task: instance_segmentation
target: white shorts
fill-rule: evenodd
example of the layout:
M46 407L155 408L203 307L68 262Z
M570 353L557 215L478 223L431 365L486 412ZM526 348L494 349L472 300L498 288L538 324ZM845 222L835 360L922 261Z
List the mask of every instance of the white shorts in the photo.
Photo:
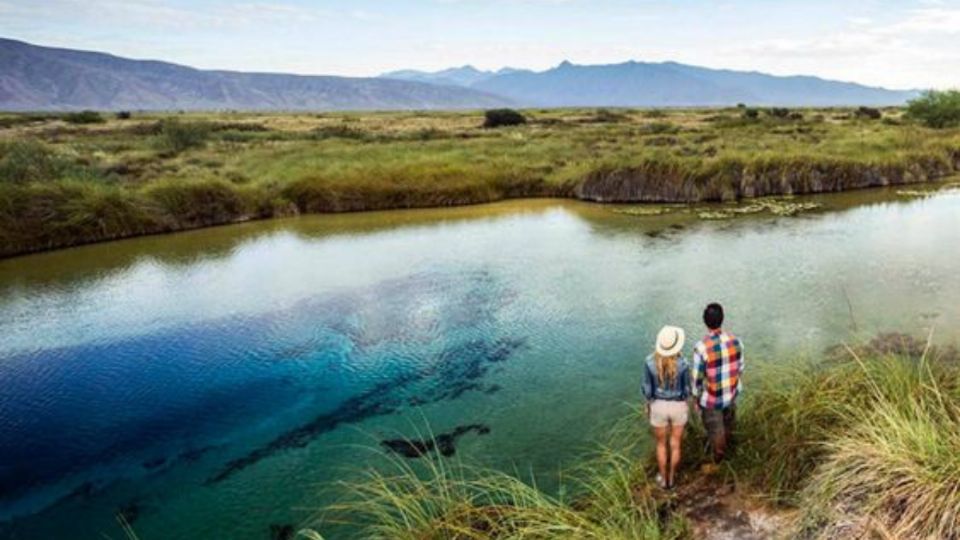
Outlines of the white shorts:
M667 427L670 423L674 426L683 426L688 422L689 408L686 401L653 400L650 405L650 424L654 427Z

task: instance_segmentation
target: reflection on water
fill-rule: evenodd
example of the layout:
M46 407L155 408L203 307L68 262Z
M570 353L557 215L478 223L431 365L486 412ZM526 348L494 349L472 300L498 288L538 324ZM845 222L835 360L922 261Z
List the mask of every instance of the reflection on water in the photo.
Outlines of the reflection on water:
M816 197L826 210L794 218L759 216L705 223L688 211L644 218L616 213L609 207L557 201L524 201L469 208L305 217L124 241L0 261L0 510L0 536L94 538L118 533L112 515L122 511L144 538L263 538L300 520L337 493L318 489L380 460L381 443L400 454L433 451L396 442L404 437L419 438L425 425L448 436L439 451L500 467L531 470L546 487L564 462L581 452L637 398L639 364L662 323L682 324L694 336L700 332L699 311L707 300L726 304L731 328L744 338L751 363L816 354L831 343L886 330L921 332L934 325L941 341L954 341L960 322L960 262L951 246L960 244L960 195L949 191L910 201L888 190Z

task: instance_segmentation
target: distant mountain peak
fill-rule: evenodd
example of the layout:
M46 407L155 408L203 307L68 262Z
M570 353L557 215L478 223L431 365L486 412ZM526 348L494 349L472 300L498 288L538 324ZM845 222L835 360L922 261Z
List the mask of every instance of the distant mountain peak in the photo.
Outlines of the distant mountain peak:
M566 59L554 68L539 72L532 71L489 77L472 86L532 107L601 106L672 107L729 106L742 103L758 106L782 106L899 105L917 95L916 91L896 91L805 76L783 77L760 73L706 68L673 62L648 63L633 60L607 65L577 65Z
M494 71L479 69L470 64L434 72L411 70L396 71L373 78L318 76L200 70L167 62L131 60L102 53L42 47L0 37L0 110L130 109L157 110L216 110L447 109L516 106L542 107L603 106L645 107L730 106L739 103L760 106L898 105L919 94L915 91L896 91L806 76L775 76L761 73L708 68L672 62L651 63L632 60L609 65L577 65L566 59L553 68L538 72L507 67Z
M470 88L443 86L414 81L361 78L201 70L166 62L127 59L104 53L45 47L0 38L0 110L66 110L87 109L110 110L128 109L139 110L291 110L454 109L496 107L512 104L509 100Z

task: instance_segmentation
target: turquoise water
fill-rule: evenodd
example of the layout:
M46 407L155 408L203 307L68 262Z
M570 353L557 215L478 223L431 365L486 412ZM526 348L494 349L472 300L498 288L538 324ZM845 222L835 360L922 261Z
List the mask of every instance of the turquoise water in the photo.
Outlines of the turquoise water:
M948 190L917 199L884 191L812 198L825 209L797 217L753 216L721 221L700 221L689 211L649 217L617 214L612 207L553 201L523 201L471 208L304 217L102 244L0 262L0 538L121 537L113 515L122 510L143 538L271 538L271 525L299 524L339 494L333 484L381 461L380 440L416 436L428 426L438 433L480 423L490 431L474 429L456 439L457 458L529 472L548 488L560 469L584 451L637 400L640 364L661 324L680 324L697 337L700 311L707 300L724 302L730 328L745 340L748 365L815 355L829 345L885 331L934 332L938 341L955 343L960 322L960 193Z

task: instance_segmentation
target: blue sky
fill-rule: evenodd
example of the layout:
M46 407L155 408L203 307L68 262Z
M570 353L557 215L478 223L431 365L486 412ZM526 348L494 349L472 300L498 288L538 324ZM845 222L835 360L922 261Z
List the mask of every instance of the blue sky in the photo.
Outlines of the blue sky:
M698 0L299 0L230 2L221 0L0 0L0 35L46 45L106 51L126 57L161 59L206 68L366 76L401 68L434 69L469 64L488 69L509 66L544 69L567 59L575 63L613 63L632 59L650 61L672 60L714 67L757 70L779 74L808 74L898 88L929 87L960 87L960 0L765 1L759 0L702 1Z

